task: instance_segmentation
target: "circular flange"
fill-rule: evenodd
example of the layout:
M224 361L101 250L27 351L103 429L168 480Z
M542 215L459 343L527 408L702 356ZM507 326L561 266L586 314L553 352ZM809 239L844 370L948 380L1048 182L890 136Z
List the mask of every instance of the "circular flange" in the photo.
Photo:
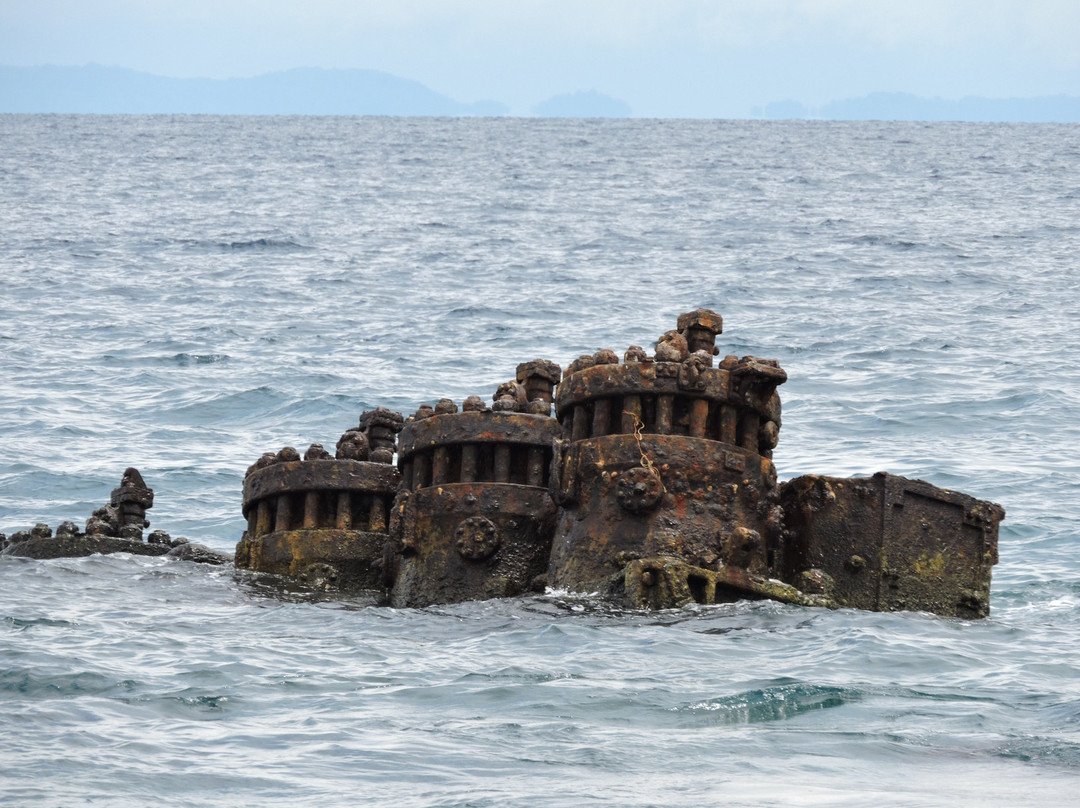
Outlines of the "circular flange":
M474 560L482 560L491 556L499 547L500 539L496 525L485 516L475 515L467 518L461 522L455 530L456 546L460 555L467 559Z
M625 509L634 513L638 513L650 510L658 504L663 491L663 485L658 472L637 466L620 475L617 483L616 494L617 501Z
M316 590L329 590L336 587L338 579L338 570L331 565L321 562L316 562L307 566L296 578Z

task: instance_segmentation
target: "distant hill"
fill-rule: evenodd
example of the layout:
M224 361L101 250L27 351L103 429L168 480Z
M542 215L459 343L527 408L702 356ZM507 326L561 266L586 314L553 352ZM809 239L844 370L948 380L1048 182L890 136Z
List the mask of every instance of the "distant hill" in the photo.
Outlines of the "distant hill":
M796 101L773 102L765 106L761 116L770 119L788 119L815 118L829 120L894 120L917 121L1014 122L1080 122L1080 97L1062 95L1030 98L994 99L970 96L959 100L931 99L904 93L891 93L879 92L862 97L831 102L819 108L807 107Z
M168 78L124 68L92 65L81 67L38 66L24 67L0 66L0 113L83 113L309 115L466 116L496 116L509 114L508 106L496 101L461 103L416 82L375 70L301 68L252 77L220 80ZM968 97L957 100L925 98L905 93L877 92L858 98L839 100L814 108L793 100L774 102L754 110L751 118L784 119L1028 122L1080 122L1080 97L1063 95L1031 98L998 99ZM633 113L625 101L591 90L556 95L536 105L531 112L542 117L600 118L627 118Z
M623 101L591 90L557 95L542 102L533 108L533 114L543 117L600 118L626 118L631 116L631 107Z
M122 68L93 65L82 67L0 67L0 113L135 113L246 114L442 116L505 115L508 107L497 102L459 103L416 82L373 70L331 70L303 68L245 78L221 80L168 78Z

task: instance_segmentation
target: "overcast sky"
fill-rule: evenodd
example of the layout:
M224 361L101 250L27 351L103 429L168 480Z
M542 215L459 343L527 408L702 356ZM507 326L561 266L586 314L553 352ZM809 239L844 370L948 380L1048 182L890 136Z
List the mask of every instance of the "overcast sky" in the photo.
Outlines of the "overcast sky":
M520 114L553 94L592 89L627 101L638 116L742 117L753 107L789 99L811 106L882 90L953 99L971 95L1001 98L1080 93L1080 0L537 0L30 0L0 0L0 65L114 65L175 77L237 78L296 67L369 68L416 80L459 101L498 100Z

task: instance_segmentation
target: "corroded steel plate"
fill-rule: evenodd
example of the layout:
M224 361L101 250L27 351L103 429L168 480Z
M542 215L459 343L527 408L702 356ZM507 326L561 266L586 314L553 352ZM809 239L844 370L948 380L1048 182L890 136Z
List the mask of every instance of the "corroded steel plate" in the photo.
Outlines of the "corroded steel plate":
M680 363L653 362L643 363L632 362L618 365L598 365L581 370L571 375L560 384L556 398L556 407L559 412L591 398L645 394L678 394L687 392L679 385ZM700 371L701 382L693 391L693 395L724 401L729 396L729 371L719 368L707 368Z
M783 484L781 493L788 539L783 559L782 578L803 589L811 581L842 606L880 611L923 610L946 616L981 617L988 615L991 569L997 560L998 523L1005 517L1001 506L926 483L880 472L870 478L840 478L806 475Z

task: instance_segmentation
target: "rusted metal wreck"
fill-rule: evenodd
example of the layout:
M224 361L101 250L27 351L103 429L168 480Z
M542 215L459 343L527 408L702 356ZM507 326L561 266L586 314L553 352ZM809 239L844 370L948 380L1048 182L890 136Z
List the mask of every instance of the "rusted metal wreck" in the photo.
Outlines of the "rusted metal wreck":
M397 432L402 429L402 416L383 407L362 414L359 425L345 432L338 441L334 457L319 444L312 444L302 459L292 446L262 456L247 472L244 483L243 512L249 525L236 550L236 566L293 577L313 585L349 588L379 588L383 582L382 565L388 534L389 512L402 476L392 463Z
M499 386L490 405L472 395L459 406L447 398L408 417L381 407L367 412L339 439L334 456L316 443L301 456L292 446L264 454L245 474L242 509L248 524L234 557L236 567L286 577L311 587L375 591L385 603L407 607L553 591L601 594L627 607L658 609L759 597L805 605L879 610L922 610L953 617L987 616L1001 506L884 472L863 479L808 475L780 483L772 459L781 427L780 387L788 376L775 360L719 355L720 315L702 308L682 315L650 353L635 345L620 359L609 349L578 357L565 370L542 358L518 365L515 378ZM223 555L157 530L142 539L155 495L135 468L129 468L107 504L93 513L82 531L67 521L53 532L45 523L0 539L3 553L43 558L122 552L222 563Z
M881 610L923 610L957 618L988 615L990 578L1003 509L995 504L887 473L844 479L808 475L780 484L772 460L782 422L778 389L788 377L775 360L731 356L715 361L722 317L700 308L682 315L651 353L632 345L621 360L609 349L577 358L566 370L540 359L518 365L516 378L498 388L489 407L478 397L423 406L407 419L382 408L365 414L338 444L336 458L315 443L302 458L290 447L265 455L247 472L243 507L249 526L236 551L237 567L286 575L315 585L380 589L392 605L417 606L552 590L603 594L628 607L658 609L759 597L806 605Z
M74 522L64 521L53 531L49 524L39 523L31 529L18 531L9 536L0 533L0 552L9 555L45 559L88 556L98 554L125 553L148 556L165 556L204 563L219 564L228 562L227 557L199 544L193 544L183 537L173 538L163 530L154 530L144 539L144 531L150 524L146 514L153 507L154 491L148 487L138 469L128 468L124 472L119 486L112 490L109 502L95 510L85 522L84 530L80 530Z

